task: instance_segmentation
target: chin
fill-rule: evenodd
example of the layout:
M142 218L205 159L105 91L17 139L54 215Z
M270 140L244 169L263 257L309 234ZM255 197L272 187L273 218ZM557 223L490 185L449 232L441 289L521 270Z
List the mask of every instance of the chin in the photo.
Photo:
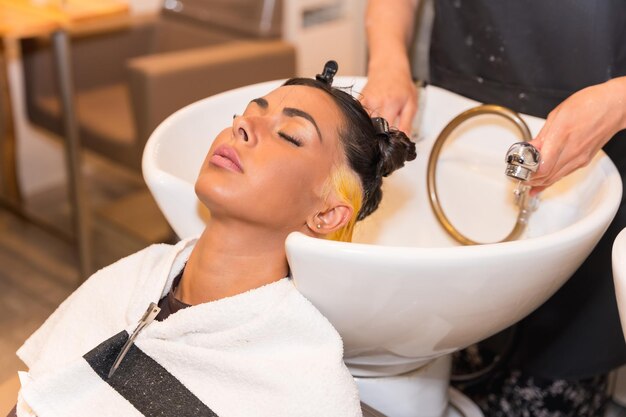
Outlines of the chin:
M201 177L196 181L195 188L195 192L202 205L209 210L212 218L237 218L247 222L256 220L248 218L255 213L249 208L254 207L244 202L248 200L239 192L234 192L238 187L222 185L217 185L214 181L210 181L205 177Z
M205 199L215 199L219 200L240 198L239 194L243 191L245 184L234 176L220 168L208 167L202 170L196 180L194 187L195 192L199 199L204 202Z
M237 197L232 192L232 188L229 187L219 186L207 176L201 175L196 182L194 188L196 195L202 204L214 214L220 212L236 203ZM229 201L234 202L229 204Z

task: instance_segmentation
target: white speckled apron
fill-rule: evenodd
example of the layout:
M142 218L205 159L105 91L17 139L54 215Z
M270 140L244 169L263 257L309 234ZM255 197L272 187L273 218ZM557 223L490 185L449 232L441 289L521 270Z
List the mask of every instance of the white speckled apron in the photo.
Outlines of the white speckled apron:
M576 90L626 74L626 0L573 0L567 1L523 0L435 0L435 18L431 40L430 69L432 83L479 101L504 105L517 111L545 118L552 109ZM617 233L626 226L626 211L623 203L617 216L592 254L571 279L546 303L521 323L522 339L517 353L524 371L548 378L579 379L606 372L626 362L626 348L620 327L611 272L611 245ZM626 134L622 131L604 148L621 172L623 182L626 171Z

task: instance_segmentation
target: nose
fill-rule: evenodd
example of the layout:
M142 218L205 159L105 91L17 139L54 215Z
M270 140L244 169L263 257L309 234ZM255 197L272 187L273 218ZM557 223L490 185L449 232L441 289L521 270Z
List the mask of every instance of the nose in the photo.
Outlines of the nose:
M239 115L235 115L233 118L233 122L232 129L233 137L244 142L249 142L250 138L250 135L249 131L251 130L248 122L244 118L243 116Z
M234 138L241 141L250 146L256 146L264 128L264 124L260 117L256 116L251 116L239 115L234 117L233 126L233 134Z

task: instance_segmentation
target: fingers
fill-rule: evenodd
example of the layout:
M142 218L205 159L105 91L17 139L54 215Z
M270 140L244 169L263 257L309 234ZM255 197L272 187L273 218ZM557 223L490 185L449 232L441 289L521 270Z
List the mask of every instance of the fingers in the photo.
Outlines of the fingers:
M535 196L544 190L547 187L539 186L537 187L532 187L529 193L530 196L533 197Z
M565 162L561 160L562 150L558 147L550 146L550 144L544 144L540 152L541 154L541 160L539 169L532 177L529 184L535 187L542 186L544 188L553 184L557 180L556 173L561 169L560 166Z
M417 110L417 92L416 88L412 83L405 86L393 86L396 90L388 89L385 91L366 87L363 91L361 101L364 106L370 113L372 117L382 117L386 119L390 125L397 128L405 133L409 136L411 132L413 120Z
M592 159L597 150L584 147L581 149L570 143L580 139L568 135L564 135L556 139L547 138L544 142L540 142L541 161L539 170L533 176L529 183L535 188L547 188L566 176L580 168L586 166ZM566 145L569 140L570 144Z
M396 97L382 96L374 92L364 90L361 101L364 106L370 113L372 117L383 117L392 125L396 125L395 122L399 119L404 103L404 99L401 97Z
M596 154L619 129L623 128L623 107L621 100L626 90L626 76L609 82L588 87L575 93L564 101L551 112L536 139L531 142L541 152L542 162L538 171L529 182L536 190L550 186L562 178L576 170L589 164Z
M555 147L553 142L545 141L546 131L545 125L534 140L530 142L540 153L540 160L539 169L533 175L529 183L534 186L540 185L544 179L551 175L558 160L561 151Z
M399 115L401 110L401 104L396 100L386 99L375 94L377 93L364 90L361 98L361 102L367 111L370 113L371 117L383 117L391 124L393 124L395 120Z
M404 102L399 100L393 100L385 103L381 110L379 115L387 120L390 125L394 127L398 127L400 119L401 114L404 106Z
M563 153L563 148L568 135L563 132L559 128L559 123L555 123L558 115L558 108L549 114L545 123L536 137L530 143L540 152L541 158L539 169L532 177L528 184L536 188L540 187L545 188L555 182L554 175L559 166L565 163L562 159Z
M409 137L411 137L412 131L413 121L415 117L417 110L417 96L416 94L410 97L412 98L404 105L400 114L399 120L398 129L403 132Z
M551 113L541 131L531 143L540 151L541 161L539 169L532 177L528 184L536 188L547 188L574 171L588 164L600 148L596 145L597 141L594 137L594 129L587 130L582 127L571 128L573 122L557 117Z
M572 158L560 158L559 162L555 164L551 172L546 176L537 180L533 180L533 184L539 187L548 188L563 178L577 170L586 166L591 162L592 158L585 154Z

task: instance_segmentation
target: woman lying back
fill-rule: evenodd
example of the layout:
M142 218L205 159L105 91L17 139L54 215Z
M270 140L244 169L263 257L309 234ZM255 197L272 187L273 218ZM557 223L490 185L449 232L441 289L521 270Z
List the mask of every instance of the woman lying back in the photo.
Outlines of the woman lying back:
M194 190L212 215L199 239L181 241L174 246L157 244L119 261L91 276L27 341L17 352L30 369L21 375L22 385L17 410L19 416L216 416L227 417L274 416L356 416L361 415L356 387L342 360L342 340L325 318L297 291L290 280L284 241L295 230L313 237L350 241L354 224L376 210L382 196L382 178L415 157L415 145L401 132L388 129L383 119L372 119L353 96L331 86L332 75L326 72L316 80L295 78L263 97L254 98L215 139L200 170Z

